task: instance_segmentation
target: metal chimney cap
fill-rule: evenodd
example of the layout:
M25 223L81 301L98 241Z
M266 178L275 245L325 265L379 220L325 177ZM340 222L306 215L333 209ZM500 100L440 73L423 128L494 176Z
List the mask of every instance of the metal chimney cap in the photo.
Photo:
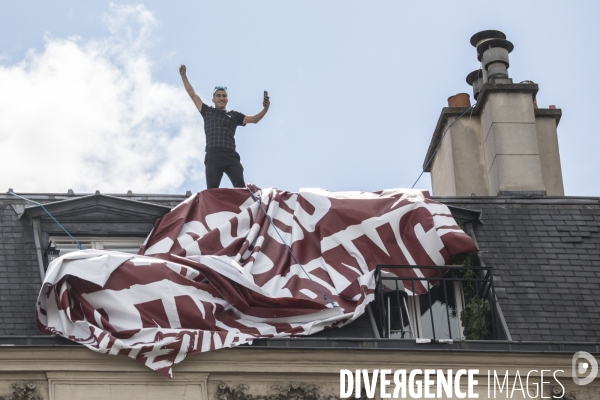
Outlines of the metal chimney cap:
M497 47L506 49L509 53L513 51L514 45L510 41L503 39L492 39L484 41L477 46L478 59L480 62L484 52L490 48Z
M477 47L477 46L482 40L489 39L506 39L506 35L502 32L497 30L485 30L479 32L475 34L471 37L470 42L473 47Z
M480 79L484 76L483 75L482 69L478 69L478 70L473 71L467 75L466 80L467 83L471 86L472 86L475 80Z

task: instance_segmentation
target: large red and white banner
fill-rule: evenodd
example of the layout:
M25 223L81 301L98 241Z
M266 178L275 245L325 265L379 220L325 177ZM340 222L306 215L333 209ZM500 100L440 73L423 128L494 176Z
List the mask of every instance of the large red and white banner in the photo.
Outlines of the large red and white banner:
M126 355L169 377L172 365L180 362L189 354L249 343L254 339L306 335L347 324L359 317L374 297L376 266L384 264L441 265L448 263L452 255L477 251L475 244L457 225L446 206L430 199L428 191L400 189L373 192L330 192L318 189L305 189L297 193L251 187L277 228L277 232L247 189L211 189L193 195L159 220L138 255L98 250L77 251L59 258L49 266L37 303L37 322L41 333L61 335L101 353ZM430 270L414 268L401 271L408 276L429 277ZM285 244L290 246L302 267L293 259ZM420 285L414 289L415 294L425 293L426 289Z

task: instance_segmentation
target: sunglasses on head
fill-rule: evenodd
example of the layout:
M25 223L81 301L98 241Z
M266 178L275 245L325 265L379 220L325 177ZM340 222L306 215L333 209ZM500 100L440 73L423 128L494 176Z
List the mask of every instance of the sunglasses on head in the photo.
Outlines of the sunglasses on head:
M214 89L213 94L217 92L216 91L222 90L227 92L227 87L225 86L216 86Z

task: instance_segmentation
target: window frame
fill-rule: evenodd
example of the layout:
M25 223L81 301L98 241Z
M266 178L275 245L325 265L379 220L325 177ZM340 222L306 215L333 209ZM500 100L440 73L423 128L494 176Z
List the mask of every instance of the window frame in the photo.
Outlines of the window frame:
M77 240L86 248L100 250L123 251L118 248L131 249L137 247L138 251L146 240L146 237L134 236L128 236L124 237L114 236L91 236L89 237L81 237ZM68 253L78 250L76 243L72 239L67 236L52 235L48 237L55 245L57 249L61 251L61 256ZM68 247L73 247L72 250Z
M423 334L423 325L422 318L425 318L421 311L419 295L409 295L401 281L398 281L399 285L398 290L406 292L408 296L403 301L406 307L406 314L408 318L408 325L410 329L409 339L433 339L431 338L425 338ZM455 306L457 315L460 316L464 308L465 301L462 283L458 281L453 282L453 292L456 305ZM391 328L391 314L390 297L385 304L388 321L388 330L387 334L388 338L392 338L392 334L395 333ZM449 339L453 340L465 340L464 329L459 316L456 320L459 337ZM421 296L426 296L426 293Z

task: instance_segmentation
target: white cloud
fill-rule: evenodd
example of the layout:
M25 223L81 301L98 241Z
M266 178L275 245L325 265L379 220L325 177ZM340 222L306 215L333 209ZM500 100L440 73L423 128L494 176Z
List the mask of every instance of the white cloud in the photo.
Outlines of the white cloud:
M0 66L0 190L14 188L16 192L37 191L66 191L69 187L81 193L98 189L104 192L172 192L180 189L184 182L200 181L203 176L203 146L202 121L182 86L172 86L152 79L153 63L148 51L153 41L152 28L158 22L144 6L112 6L104 20L111 34L106 38L84 41L80 38L55 38L47 35L43 51L30 50L24 60L11 66Z

